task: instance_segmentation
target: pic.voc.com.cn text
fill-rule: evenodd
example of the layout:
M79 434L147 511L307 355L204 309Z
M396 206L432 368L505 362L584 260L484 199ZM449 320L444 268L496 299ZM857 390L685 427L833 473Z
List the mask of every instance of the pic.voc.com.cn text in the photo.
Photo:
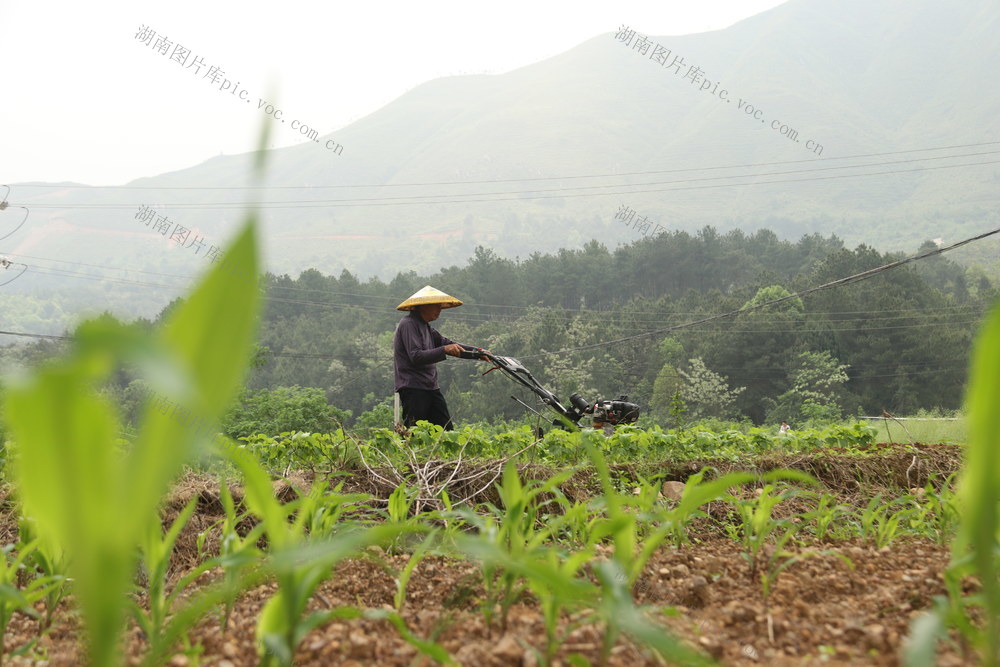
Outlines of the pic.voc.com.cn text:
M623 25L614 36L616 40L631 48L635 52L643 56L650 54L648 59L659 64L669 71L673 69L674 77L683 75L681 79L689 79L691 85L699 84L698 90L707 92L728 104L736 102L738 111L766 125L767 121L762 110L742 98L732 98L726 88L720 89L720 81L710 81L701 68L693 65L689 66L685 63L684 57L657 43ZM790 140L801 143L798 131L780 120L771 119L770 128ZM824 146L809 138L805 143L805 148L818 156L822 156Z

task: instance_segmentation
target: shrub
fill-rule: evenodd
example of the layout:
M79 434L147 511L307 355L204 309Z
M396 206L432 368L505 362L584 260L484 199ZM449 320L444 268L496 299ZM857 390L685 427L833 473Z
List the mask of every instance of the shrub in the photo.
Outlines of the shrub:
M236 438L259 434L272 435L288 432L326 433L336 429L336 422L341 422L349 417L350 413L329 405L322 389L294 386L290 387L279 387L273 390L244 391L235 405L226 415L222 424L223 432L228 436Z

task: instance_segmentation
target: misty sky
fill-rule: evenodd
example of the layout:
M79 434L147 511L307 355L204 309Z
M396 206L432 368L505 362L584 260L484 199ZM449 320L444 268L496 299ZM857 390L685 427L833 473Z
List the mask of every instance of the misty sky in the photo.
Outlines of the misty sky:
M650 35L679 35L719 29L783 3L779 0L707 0L698 3L632 2L425 2L162 2L155 6L114 0L91 3L0 0L0 56L5 65L0 86L0 183L69 181L108 186L187 167L219 154L233 154L252 150L264 112L257 109L260 98L276 104L286 118L298 120L326 135L378 109L423 82L440 76L506 72L566 51L580 43L625 24ZM200 56L205 66L197 73L138 41L135 36L143 25L190 52L188 63ZM306 140L286 125L273 124L272 147L288 146ZM230 82L229 92L204 77L212 65L220 68Z

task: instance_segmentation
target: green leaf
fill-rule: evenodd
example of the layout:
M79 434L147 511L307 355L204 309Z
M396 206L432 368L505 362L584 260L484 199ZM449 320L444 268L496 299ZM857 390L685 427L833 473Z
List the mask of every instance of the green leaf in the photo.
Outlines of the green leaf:
M254 332L258 298L254 275L257 267L252 219L229 252L248 272L232 274L217 266L178 310L162 335L141 337L137 330L105 318L82 325L70 354L7 390L5 414L19 448L14 467L26 514L37 520L38 533L45 543L66 553L88 632L91 664L102 666L117 662L115 655L126 608L122 601L129 587L135 549L146 534L150 521L160 522L155 510L164 491L192 455L204 428L220 415L241 381ZM168 400L204 425L148 405L139 437L124 457L118 449L119 426L113 407L97 393L98 384L124 362L137 364Z
M12 609L18 609L32 616L38 616L28 599L16 588L8 584L0 584L0 601L6 607Z
M437 643L432 641L423 640L417 637L410 631L402 617L397 613L387 610L369 610L364 616L375 619L385 619L392 623L403 638L411 645L422 653L442 664L449 665L454 665L458 664L451 656L444 647Z
M936 663L936 648L938 640L945 636L944 616L946 611L940 601L934 609L920 614L911 622L908 636L903 646L902 656L904 664L908 667L934 667Z
M41 370L28 382L8 388L6 417L20 447L15 469L26 514L36 518L38 534L73 555L70 565L92 645L92 661L100 665L112 663L116 638L126 612L121 600L128 590L133 550L138 541L136 518L128 508L131 500L122 493L122 468L119 456L112 446L119 430L111 406L94 392L90 379L94 368L86 360L73 359Z
M996 665L1000 646L1000 586L997 580L997 569L994 551L998 526L998 503L1000 499L1000 486L996 481L1000 475L1000 398L1000 307L995 307L980 334L973 353L967 400L969 420L969 443L959 491L964 514L959 533L953 547L953 558L958 560L968 548L972 550L974 570L982 584L982 593L985 601L987 626L983 634L986 642L983 658L985 664Z

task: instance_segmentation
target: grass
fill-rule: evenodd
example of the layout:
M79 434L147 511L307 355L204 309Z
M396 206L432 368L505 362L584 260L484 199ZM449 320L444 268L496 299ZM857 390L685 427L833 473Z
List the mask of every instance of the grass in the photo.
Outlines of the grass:
M898 418L903 424L887 419L874 420L870 421L870 425L877 429L876 441L883 442L908 443L912 438L913 442L941 444L939 443L965 445L968 441L968 430L965 416L961 415L956 418L940 418L926 417Z

